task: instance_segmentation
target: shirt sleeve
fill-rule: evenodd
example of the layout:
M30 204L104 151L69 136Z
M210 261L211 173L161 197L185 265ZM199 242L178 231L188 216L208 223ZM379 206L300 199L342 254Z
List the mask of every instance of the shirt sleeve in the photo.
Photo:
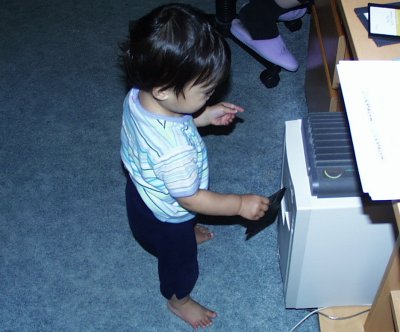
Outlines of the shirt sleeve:
M197 154L195 150L192 146L184 146L182 147L175 148L158 159L154 167L154 172L159 179L163 181L170 195L177 198L182 197L190 196L196 193L199 189L200 181L198 174L197 159Z

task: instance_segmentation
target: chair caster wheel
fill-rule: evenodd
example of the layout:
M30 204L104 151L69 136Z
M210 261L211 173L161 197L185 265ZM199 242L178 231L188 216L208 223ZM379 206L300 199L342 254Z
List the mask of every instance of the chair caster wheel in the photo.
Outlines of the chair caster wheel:
M292 32L298 31L302 26L302 21L299 17L299 19L284 22L285 26Z
M273 88L277 86L280 80L280 78L279 73L281 68L277 66L274 66L276 67L265 69L262 73L261 71L260 78L261 82L268 88Z

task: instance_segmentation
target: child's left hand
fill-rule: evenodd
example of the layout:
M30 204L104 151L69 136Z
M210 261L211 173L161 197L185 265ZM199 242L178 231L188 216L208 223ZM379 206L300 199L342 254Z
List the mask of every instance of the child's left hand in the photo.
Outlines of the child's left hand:
M218 126L229 125L233 121L239 111L243 113L244 109L234 104L225 102L221 102L215 105L207 107L204 111L198 118L202 117L201 125L205 126L210 124Z

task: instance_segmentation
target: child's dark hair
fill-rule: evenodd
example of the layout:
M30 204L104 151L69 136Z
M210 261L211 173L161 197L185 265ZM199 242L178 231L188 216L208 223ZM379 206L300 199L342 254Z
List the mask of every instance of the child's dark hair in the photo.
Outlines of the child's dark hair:
M153 87L160 87L164 89L173 89L176 95L181 94L189 82L195 85L217 85L228 76L230 68L230 50L225 40L213 27L203 12L191 6L182 4L168 4L155 9L134 23L130 27L130 38L121 48L123 52L122 59L130 86L149 92Z

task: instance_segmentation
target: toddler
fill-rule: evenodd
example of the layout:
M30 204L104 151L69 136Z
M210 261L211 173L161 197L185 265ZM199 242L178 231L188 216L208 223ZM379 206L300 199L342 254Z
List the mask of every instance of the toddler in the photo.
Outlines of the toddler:
M202 12L188 5L178 4L168 4L157 8L137 21L130 29L130 37L123 47L123 61L131 88L124 101L121 137L121 158L129 175L126 188L126 203L129 222L133 235L140 245L157 258L161 294L167 299L167 306L172 312L195 328L210 326L217 314L192 299L190 295L198 277L197 244L209 239L213 236L206 228L194 225L196 213L218 216L228 216L239 215L250 220L259 220L270 206L268 198L251 194L242 195L218 193L208 190L209 171L206 147L196 127L211 125L229 125L243 108L230 103L222 102L212 106L205 105L218 85L228 77L230 66L230 52L225 40L215 31Z

